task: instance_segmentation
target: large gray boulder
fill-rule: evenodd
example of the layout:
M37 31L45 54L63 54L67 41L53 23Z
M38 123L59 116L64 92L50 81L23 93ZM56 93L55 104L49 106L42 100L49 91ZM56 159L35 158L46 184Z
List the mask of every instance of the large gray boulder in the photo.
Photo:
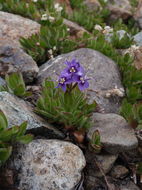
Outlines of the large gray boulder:
M0 11L0 39L10 39L16 43L17 45L21 45L19 43L19 39L20 37L24 37L27 38L33 34L38 33L40 29L40 24L32 20L22 17L21 16L9 13Z
M41 25L36 22L18 15L13 14L0 11L0 76L5 76L6 73L21 71L24 76L25 81L29 83L33 81L33 80L36 76L39 70L37 65L35 61L28 55L22 50L20 45L19 40L22 37L28 38L29 37L33 34L38 33L40 30L40 26Z
M8 120L9 126L10 127L14 126L15 125L20 125L22 122L27 121L28 123L27 130L36 134L41 135L52 138L64 138L64 135L54 127L50 125L43 119L34 113L32 108L30 104L27 103L23 100L15 96L10 94L7 92L0 92L0 108L5 114Z
M18 145L14 152L13 157L9 164L11 168L17 171L17 187L21 190L73 190L74 188L79 182L81 178L81 171L85 166L86 162L83 154L81 150L75 145L69 142L62 141L56 140L45 140L40 139L32 141L29 145Z
M121 83L121 80L118 67L111 59L105 56L99 52L91 49L86 48L82 48L66 54L64 54L59 56L49 61L41 66L40 69L38 76L38 83L41 84L47 77L51 77L54 81L58 78L57 73L59 74L65 66L64 62L67 60L71 60L75 58L83 65L87 72L87 77L92 79L90 81L89 79L90 86L88 90L87 91L88 97L90 101L94 101L95 100L98 104L100 108L106 112L113 112L117 113L119 108L121 98L118 93L114 94L113 93L113 89L117 86L118 89L123 90L123 87ZM110 97L107 97L108 92L110 95ZM123 92L121 95L123 96Z
M88 134L87 135L88 139L91 139L93 134L95 130L99 130L101 138L101 141L104 148L107 152L114 154L121 152L124 152L136 148L138 144L138 141L136 137L133 129L131 128L123 117L116 114L108 114L94 113L92 118L93 124L93 125L89 130Z

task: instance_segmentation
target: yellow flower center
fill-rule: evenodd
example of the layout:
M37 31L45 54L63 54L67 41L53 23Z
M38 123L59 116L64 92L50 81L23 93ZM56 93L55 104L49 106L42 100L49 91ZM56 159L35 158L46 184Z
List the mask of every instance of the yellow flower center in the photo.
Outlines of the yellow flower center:
M65 80L65 78L61 78L59 83L64 84Z
M85 83L85 81L83 77L80 77L80 81L83 83Z
M71 73L75 73L76 71L74 67L71 67L70 71Z

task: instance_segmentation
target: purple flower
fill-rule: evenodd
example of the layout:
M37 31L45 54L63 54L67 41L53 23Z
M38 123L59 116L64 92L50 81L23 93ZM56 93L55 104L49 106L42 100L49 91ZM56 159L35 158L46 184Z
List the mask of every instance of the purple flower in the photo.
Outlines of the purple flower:
M72 80L70 76L66 74L62 74L60 76L59 75L58 84L56 88L57 88L61 87L64 92L66 91L66 85L72 83Z
M61 87L65 93L67 86L65 85L69 84L69 85L71 84L71 86L69 86L71 90L78 84L78 86L81 91L89 87L88 79L85 78L85 74L84 69L80 64L79 62L74 59L71 61L67 61L64 63L68 66L61 72L61 76L60 74L58 81L58 86L55 88L57 88ZM72 84L73 84L75 85L72 86Z
M88 80L90 79L86 79L85 76L78 76L78 79L77 77L76 81L78 84L78 86L81 91L89 87L89 85Z
M62 74L67 74L71 76L72 77L76 75L82 76L84 74L84 70L82 66L81 66L79 62L74 59L71 61L67 61L64 63L68 66L62 71Z

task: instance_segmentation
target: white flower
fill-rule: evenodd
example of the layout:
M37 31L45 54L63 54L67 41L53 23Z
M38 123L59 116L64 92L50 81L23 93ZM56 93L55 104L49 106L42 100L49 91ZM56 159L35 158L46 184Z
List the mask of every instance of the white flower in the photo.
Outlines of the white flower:
M105 26L104 29L103 33L105 34L112 33L113 32L113 28L112 28L109 26Z
M47 14L43 14L41 18L41 20L46 21L48 19L48 15Z
M70 31L70 28L67 28L67 31Z
M103 29L100 25L96 24L94 27L95 30L102 31Z
M55 8L57 12L61 12L63 10L63 6L62 8L59 3L57 3L54 5L54 9Z
M47 51L49 52L48 53L51 55L53 55L53 50L51 49Z
M35 44L38 46L40 46L40 43L38 42Z
M32 0L33 2L37 2L39 0Z
M55 45L53 48L53 50L56 50L57 49Z
M48 18L50 22L56 21L55 20L55 18L51 16L48 17Z

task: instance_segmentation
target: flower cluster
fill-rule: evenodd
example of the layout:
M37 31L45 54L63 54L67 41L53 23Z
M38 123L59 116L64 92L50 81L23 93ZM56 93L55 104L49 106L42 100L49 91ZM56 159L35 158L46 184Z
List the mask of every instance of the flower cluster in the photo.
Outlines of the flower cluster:
M49 20L51 22L55 21L55 18L49 15L45 14L44 13L41 17L41 20L44 21Z
M61 87L64 90L62 91L66 91L67 87L67 86L71 89L72 89L76 86L78 85L78 87L81 91L89 87L89 85L88 80L90 79L86 79L85 74L85 73L84 69L76 59L71 60L73 61L66 61L65 63L67 67L62 71L60 75L58 80L58 84L57 88Z
M113 32L113 28L112 28L109 26L105 26L104 28L101 26L97 24L94 26L94 29L99 31L103 33L104 34L112 33Z
M54 9L55 8L57 12L61 12L63 10L63 6L62 8L59 3L57 3L54 5Z

